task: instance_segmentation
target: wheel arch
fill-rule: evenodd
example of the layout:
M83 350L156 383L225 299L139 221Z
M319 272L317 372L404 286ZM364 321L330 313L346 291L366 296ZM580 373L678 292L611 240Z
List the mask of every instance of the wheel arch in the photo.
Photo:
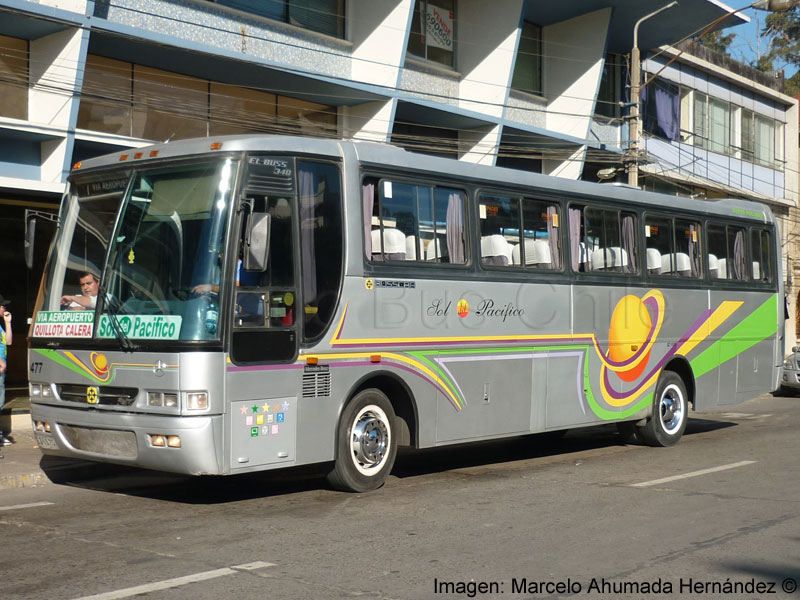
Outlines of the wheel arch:
M418 441L418 414L414 394L404 380L393 373L388 371L378 371L365 375L352 386L339 408L339 417L337 421L337 439L338 437L338 429L341 424L341 413L351 400L360 392L366 389L374 388L385 394L393 408L396 418L396 433L398 445L411 446L417 447Z
M695 399L696 391L695 378L691 367L687 359L682 356L673 357L664 367L662 371L671 371L677 374L682 380L687 393L687 402L691 404L693 410L695 410Z

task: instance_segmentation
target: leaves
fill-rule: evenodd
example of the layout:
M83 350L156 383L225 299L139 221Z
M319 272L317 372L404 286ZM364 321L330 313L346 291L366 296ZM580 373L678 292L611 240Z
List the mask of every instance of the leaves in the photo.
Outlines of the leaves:
M800 5L789 11L780 13L776 12L770 14L766 17L765 24L762 30L762 34L770 39L770 49L763 62L759 61L758 69L769 70L789 65L800 68ZM800 71L792 77L785 80L784 92L789 95L795 95L800 94Z
M730 55L729 48L737 34L733 33L724 35L718 30L707 33L699 39L699 43L705 47L718 53Z

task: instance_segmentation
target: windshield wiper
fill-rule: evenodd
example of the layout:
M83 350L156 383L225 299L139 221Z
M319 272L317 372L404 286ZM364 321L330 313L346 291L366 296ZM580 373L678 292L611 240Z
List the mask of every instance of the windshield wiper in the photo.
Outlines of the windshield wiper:
M103 307L108 315L109 322L116 338L120 344L122 350L131 352L139 349L138 346L134 344L123 330L119 322L118 317L119 313L117 300L107 293L104 286L100 284L99 289L99 293L103 299Z

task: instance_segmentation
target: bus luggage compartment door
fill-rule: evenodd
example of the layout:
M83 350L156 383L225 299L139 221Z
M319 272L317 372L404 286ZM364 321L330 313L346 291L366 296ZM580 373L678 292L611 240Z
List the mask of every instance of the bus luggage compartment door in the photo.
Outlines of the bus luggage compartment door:
M231 422L230 429L231 451L231 470L294 461L296 456L296 437L297 403L296 397L282 397L231 402Z

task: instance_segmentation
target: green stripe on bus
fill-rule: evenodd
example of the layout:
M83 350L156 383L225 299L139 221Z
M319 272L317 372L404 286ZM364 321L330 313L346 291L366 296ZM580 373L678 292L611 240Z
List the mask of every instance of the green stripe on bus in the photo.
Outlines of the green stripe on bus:
M776 334L778 325L777 293L770 298L733 328L694 359L690 362L695 378L698 378L740 354L765 339Z

